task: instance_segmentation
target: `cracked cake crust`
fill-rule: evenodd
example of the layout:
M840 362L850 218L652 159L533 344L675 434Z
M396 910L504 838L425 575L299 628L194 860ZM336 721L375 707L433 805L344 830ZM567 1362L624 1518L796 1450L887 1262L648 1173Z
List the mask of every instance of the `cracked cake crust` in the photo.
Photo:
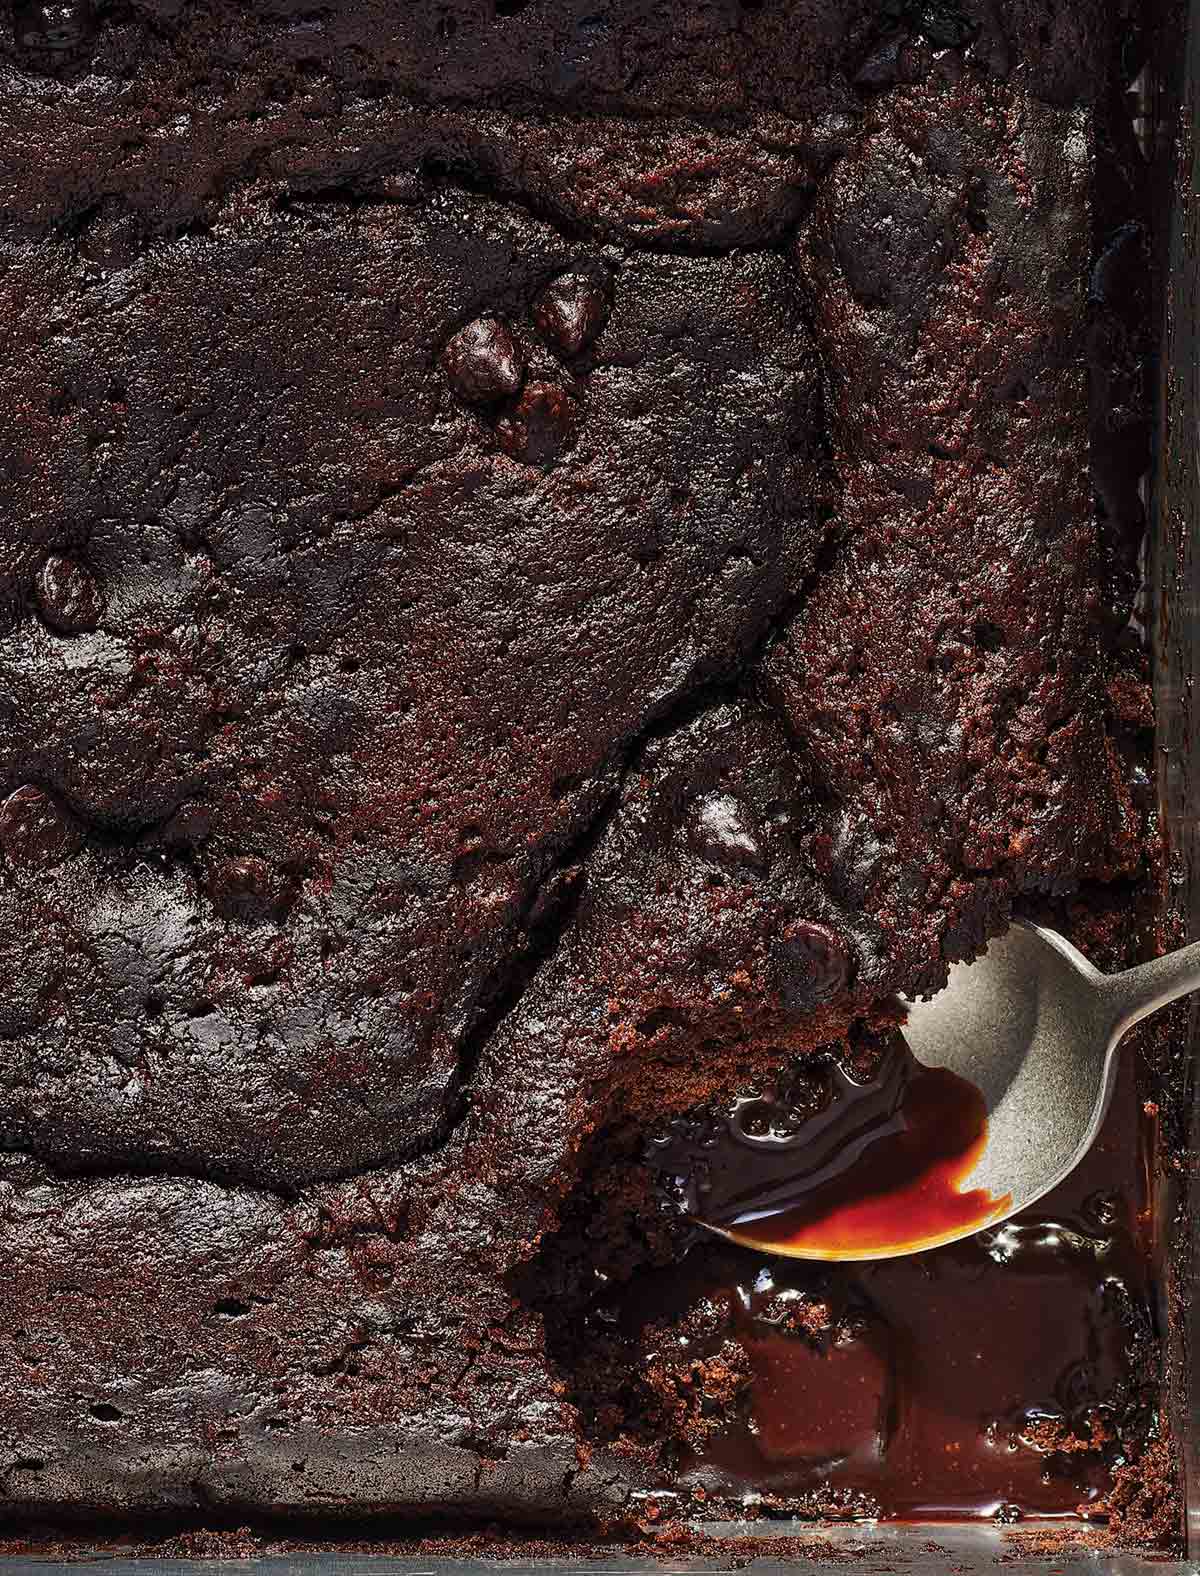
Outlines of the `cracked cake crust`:
M0 134L19 155L0 174L0 369L8 414L0 552L0 1197L11 1340L0 1347L0 1489L12 1509L501 1516L538 1522L621 1517L746 1408L746 1332L689 1361L593 1329L595 1285L679 1260L689 1242L636 1163L639 1134L813 1056L861 1057L894 992L930 991L1022 908L1108 887L1153 901L1153 833L1139 786L1144 673L1127 637L1145 443L1134 202L1099 193L1097 162L1128 177L1133 155L1104 105L1121 17L1101 1L913 6L846 0L634 4L254 6L19 6L0 42ZM1134 1455L1151 1430L1153 1358L1138 1350L1104 1395L1131 1420L1110 1439ZM547 1286L592 1334L583 1350L557 1325ZM811 1493L775 1487L781 1508L813 1508ZM1098 427L1118 435L1088 471Z

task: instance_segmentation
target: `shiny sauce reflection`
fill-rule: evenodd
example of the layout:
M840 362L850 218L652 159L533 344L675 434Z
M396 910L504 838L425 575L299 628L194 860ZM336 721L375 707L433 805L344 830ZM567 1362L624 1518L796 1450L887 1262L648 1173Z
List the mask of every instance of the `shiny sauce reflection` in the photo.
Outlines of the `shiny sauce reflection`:
M822 1258L868 1258L917 1250L986 1226L1008 1212L1012 1197L963 1186L987 1144L987 1113L983 1096L975 1086L947 1069L923 1067L901 1042L886 1058L872 1081L860 1084L838 1069L826 1105L804 1121L780 1124L777 1099L771 1094L740 1099L731 1109L724 1127L668 1136L651 1160L661 1170L675 1170L682 1205L699 1220L750 1246Z
M1153 1262L1144 1228L1155 1117L1145 1113L1134 1058L1120 1065L1116 1095L1098 1141L1074 1173L1033 1211L927 1254L863 1263L812 1263L749 1250L701 1233L683 1261L602 1289L605 1315L594 1328L624 1331L630 1369L638 1369L637 1343L692 1361L720 1351L732 1332L743 1345L753 1369L743 1405L731 1408L724 1425L682 1452L678 1488L702 1487L708 1509L772 1501L807 1514L876 1515L922 1520L1067 1516L1100 1503L1123 1451L1122 1431L1156 1398ZM851 1150L871 1122L830 1101L818 1112L765 1091L710 1123L680 1124L659 1143L657 1165L669 1158L679 1171L659 1174L659 1185L679 1208L707 1200L723 1220L744 1207L747 1189L780 1204L801 1156L779 1146L808 1132L802 1164L807 1175L834 1163L833 1147L846 1139ZM896 1068L888 1061L875 1085L875 1129L891 1121L898 1095ZM734 1125L759 1142L754 1165L773 1164L768 1138L774 1124L778 1169L746 1176L747 1145L726 1130ZM694 1336L680 1327L695 1308L705 1313Z

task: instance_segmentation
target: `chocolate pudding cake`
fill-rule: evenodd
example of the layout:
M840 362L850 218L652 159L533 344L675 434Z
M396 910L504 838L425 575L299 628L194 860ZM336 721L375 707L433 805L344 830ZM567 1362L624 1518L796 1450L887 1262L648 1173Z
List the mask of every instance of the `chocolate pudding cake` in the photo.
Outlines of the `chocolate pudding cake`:
M1095 1517L1135 1540L1173 1527L1150 1207L1159 1082L1145 1035L1086 1167L1034 1210L946 1249L880 1264L807 1264L717 1242L688 1219L688 1181L655 1163L655 1143L686 1141L768 1086L799 1132L839 1078L877 1079L902 1047L901 997L930 992L1022 914L1055 924L1107 969L1163 944L1147 661L1136 620L1151 314L1145 167L1126 98L1142 60L1138 0L15 0L0 19L0 389L0 1265L0 1506L25 1525L430 1524L629 1528L679 1516Z

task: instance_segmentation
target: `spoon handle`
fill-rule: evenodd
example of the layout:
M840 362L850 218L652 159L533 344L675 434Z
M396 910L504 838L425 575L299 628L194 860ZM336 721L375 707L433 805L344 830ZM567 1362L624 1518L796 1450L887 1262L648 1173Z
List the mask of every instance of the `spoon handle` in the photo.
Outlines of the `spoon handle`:
M1114 1041L1140 1020L1184 995L1200 988L1200 941L1112 976L1103 977L1100 987L1112 1014Z

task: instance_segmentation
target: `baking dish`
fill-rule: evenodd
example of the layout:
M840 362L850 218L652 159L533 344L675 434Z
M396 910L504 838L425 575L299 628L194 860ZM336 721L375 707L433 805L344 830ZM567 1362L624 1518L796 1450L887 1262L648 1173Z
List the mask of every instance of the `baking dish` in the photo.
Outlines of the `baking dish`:
M1200 885L1197 880L1195 806L1200 803L1193 683L1200 658L1194 522L1197 486L1194 452L1194 413L1200 390L1195 337L1197 242L1193 130L1200 69L1194 26L1171 36L1174 60L1163 62L1152 129L1158 142L1164 192L1174 190L1174 200L1162 205L1165 272L1160 459L1151 494L1153 530L1145 565L1159 723L1160 796L1172 851L1172 896L1182 927L1200 934ZM726 1537L802 1535L811 1540L815 1568L854 1561L866 1569L993 1570L998 1560L1022 1558L1027 1522L1018 1534L990 1526L859 1525L824 1529L777 1523L706 1529ZM1195 1228L1200 1180L1194 1176L1162 1189L1157 1212L1165 1276L1163 1310L1170 1332L1169 1396L1175 1436L1180 1445L1188 1492L1188 1554L1200 1558L1200 1419L1191 1376L1200 1330L1190 1295L1200 1258ZM436 1558L368 1560L356 1555L334 1554L275 1558L255 1562L276 1571L345 1571L384 1567L410 1574L438 1569L467 1572L495 1568L485 1561ZM538 1570L714 1569L714 1562L699 1555L665 1561L615 1552L611 1557L572 1561L530 1561ZM99 1548L91 1553L114 1570L197 1571L211 1569L211 1562L178 1560L146 1562L123 1559ZM1130 1571L1192 1567L1155 1557L1105 1556L1109 1568ZM1183 157L1171 186L1167 144L1176 121L1170 107L1180 105ZM1094 1555L1063 1553L1050 1558L1052 1569L1065 1571L1091 1565ZM753 1568L767 1571L796 1563L756 1552ZM7 1570L54 1568L55 1560L5 1561ZM1195 1008L1185 1016L1187 1041L1195 1050ZM1193 1117L1192 1153L1200 1139L1200 1125Z

